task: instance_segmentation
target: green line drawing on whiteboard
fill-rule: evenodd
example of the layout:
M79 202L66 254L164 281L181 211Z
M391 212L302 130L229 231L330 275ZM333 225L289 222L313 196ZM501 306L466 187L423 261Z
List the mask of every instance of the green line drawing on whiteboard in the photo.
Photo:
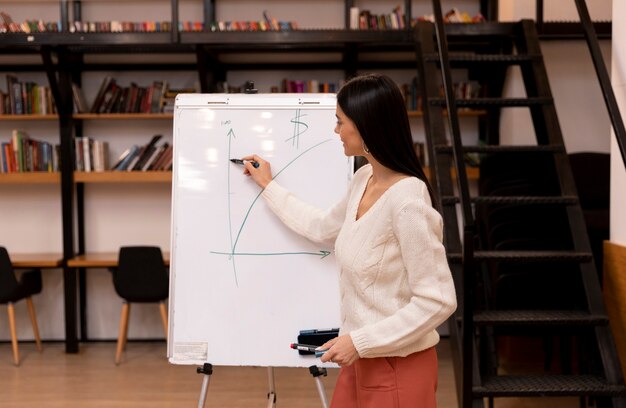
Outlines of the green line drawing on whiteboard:
M301 121L302 116L308 116L305 114L301 115L301 110L297 108L296 112L296 116L289 121L294 124L293 132L293 136L285 140L285 142L292 141L292 145L296 145L295 146L297 150L299 147L299 136L307 131L309 127L307 123ZM302 125L304 127L301 131L300 129Z
M324 250L320 250L317 252L288 252L266 253L239 253L223 252L211 251L211 253L216 254L233 256L271 256L294 255L310 255L321 256L320 260L330 255L332 251Z
M229 218L229 228L231 231L231 248L230 252L225 252L209 251L213 254L228 255L233 262L233 269L235 276L236 285L238 286L236 266L235 265L235 257L241 255L257 255L261 256L268 255L279 255L284 254L297 255L309 255L313 254L318 255L323 255L321 260L330 254L330 251L320 250L320 253L297 252L281 253L260 253L256 254L250 253L237 253L235 250L240 237L245 225L252 210L264 190L260 191L253 200L248 208L237 233L234 243L232 243L232 224L230 218L230 169L228 172ZM290 161L271 178L276 179L279 175L301 157L310 151L322 145L331 141L333 139L326 139L312 146L305 150ZM235 136L233 131L232 137L229 137L229 158L230 154L231 139ZM229 136L233 130L229 131Z
M230 182L231 166L227 166L228 192L228 218L230 241L230 246L233 247L233 236L231 216L231 184ZM228 154L227 158L231 158L231 147L232 139L235 138L235 134L232 128L230 128L227 134L228 142ZM233 269L236 285L238 288L238 280L236 267L235 260L232 255L228 258L231 259L233 264Z

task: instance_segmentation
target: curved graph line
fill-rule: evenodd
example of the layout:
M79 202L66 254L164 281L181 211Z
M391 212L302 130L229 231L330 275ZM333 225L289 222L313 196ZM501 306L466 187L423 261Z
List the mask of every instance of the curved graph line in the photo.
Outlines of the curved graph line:
M303 252L305 251L297 252L288 252L266 253L237 253L225 252L211 251L210 253L221 255L238 256L272 256L295 255L310 255L321 256L320 260L330 255L331 252L327 250L321 250L317 252Z
M242 231L244 227L248 217L252 209L264 190L263 188L258 194L252 202L250 206L245 215L236 237L235 242L232 246L230 255L236 255L235 250L237 244ZM327 139L307 149L293 159L288 163L280 170L276 173L272 180L276 179L281 173L302 156L317 147L332 140L333 139Z

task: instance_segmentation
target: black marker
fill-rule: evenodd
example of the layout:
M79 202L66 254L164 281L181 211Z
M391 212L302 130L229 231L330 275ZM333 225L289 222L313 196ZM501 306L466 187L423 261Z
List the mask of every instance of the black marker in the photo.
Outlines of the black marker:
M324 334L335 333L339 331L339 328L329 328L327 329L316 329L304 330L300 330L300 334L302 335L315 334Z
M236 159L232 158L234 159L230 159L230 161L236 164L243 165L245 164L245 161L241 159ZM259 163L255 161L251 161L252 164L254 168L258 168L259 167Z
M316 350L319 346L303 344L295 343L291 343L290 346L293 349L310 352L323 351L321 350Z

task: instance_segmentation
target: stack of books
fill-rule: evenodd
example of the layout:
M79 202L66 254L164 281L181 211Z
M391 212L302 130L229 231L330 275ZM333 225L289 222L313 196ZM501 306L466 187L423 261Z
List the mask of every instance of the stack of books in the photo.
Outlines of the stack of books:
M148 21L138 22L116 21L104 21L100 22L86 21L72 21L69 28L70 32L89 33L105 33L150 32L171 32L171 22L167 21Z
M121 171L168 171L172 169L173 147L168 142L164 142L158 147L157 143L162 137L162 135L154 135L148 144L141 146L134 145L122 153L118 160L112 168L112 170Z
M2 21L0 21L0 33L31 33L54 32L60 32L62 29L60 22L45 22L41 20L27 20L19 24L14 22L8 13L4 12L0 12L0 16L2 17Z
M75 171L94 172L102 172L109 169L108 162L108 143L102 141L94 140L88 137L75 137Z
M21 130L13 130L12 133L11 141L1 143L0 166L0 172L5 173L30 172L55 172L59 170L59 161L60 145L53 146L49 143L35 140L30 138L27 133Z
M99 90L90 110L91 113L158 113L162 112L164 92L167 87L166 81L156 80L150 86L144 87L139 86L135 83L131 83L129 87L123 87L118 84L114 78L106 76L101 84Z
M12 75L6 75L7 89L7 93L0 91L0 114L52 114L56 113L56 108L53 100L51 91L49 87L39 85L32 82L20 82Z

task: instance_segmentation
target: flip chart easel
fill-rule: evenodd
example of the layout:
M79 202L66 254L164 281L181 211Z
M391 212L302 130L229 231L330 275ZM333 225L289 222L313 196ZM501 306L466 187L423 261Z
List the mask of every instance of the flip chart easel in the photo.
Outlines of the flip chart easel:
M289 348L302 328L339 327L339 294L332 242L315 244L292 232L266 207L259 188L250 178L243 175L243 168L229 160L255 153L270 161L276 181L303 200L319 208L328 208L345 196L352 173L353 162L344 156L341 141L334 132L336 99L333 94L196 94L179 96L176 101L174 120L174 145L168 358L172 364L265 366L272 375L271 367L331 367L312 356L302 356Z
M206 402L210 380L213 370L211 363L206 363L201 367L197 367L197 373L204 375L198 404L198 408L203 408ZM319 396L322 404L322 408L328 408L328 402L323 384L320 378L322 376L326 376L327 372L326 368L320 368L316 366L309 367L309 371L315 380ZM276 405L276 396L274 378L273 367L268 367L269 390L267 396L267 408L274 408Z

